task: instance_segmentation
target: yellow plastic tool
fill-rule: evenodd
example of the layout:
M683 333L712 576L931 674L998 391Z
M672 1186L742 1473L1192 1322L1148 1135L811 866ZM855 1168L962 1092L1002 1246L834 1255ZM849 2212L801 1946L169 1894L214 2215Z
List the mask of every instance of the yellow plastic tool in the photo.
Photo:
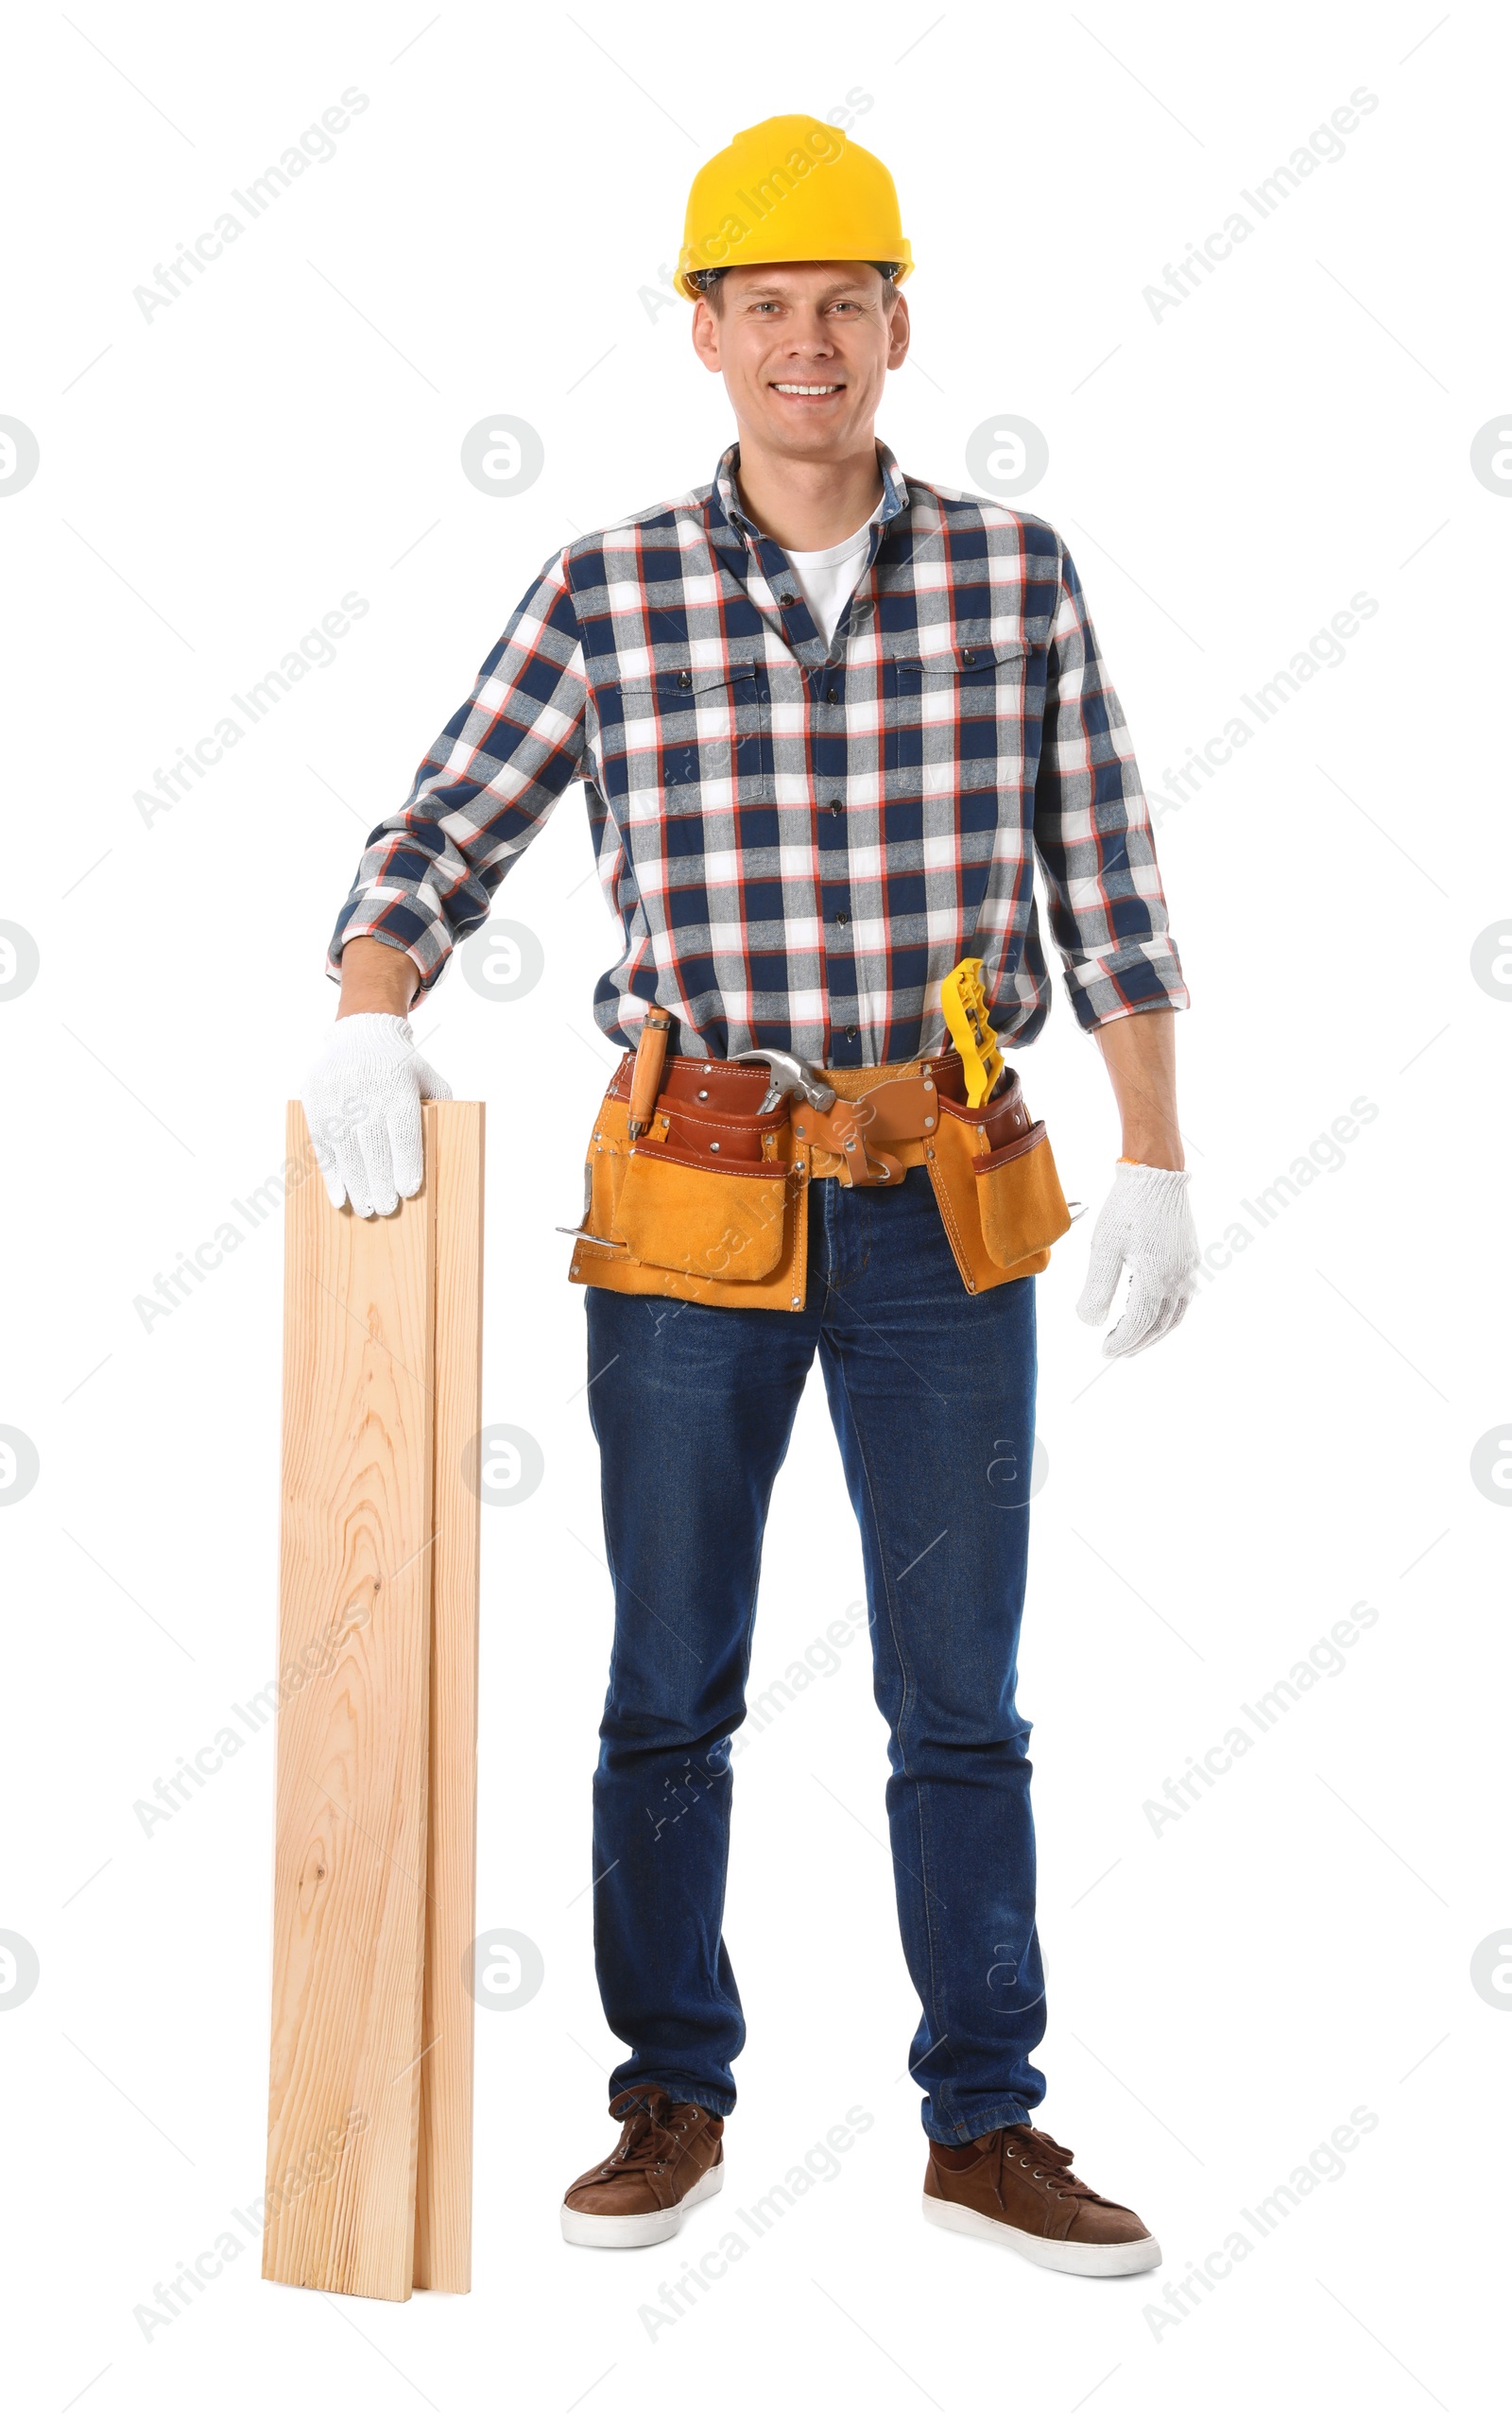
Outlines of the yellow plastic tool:
M942 1008L953 1043L962 1058L968 1106L974 1109L988 1099L1005 1067L994 1032L988 1022L986 996L982 982L983 959L970 956L962 959L943 979L941 989Z

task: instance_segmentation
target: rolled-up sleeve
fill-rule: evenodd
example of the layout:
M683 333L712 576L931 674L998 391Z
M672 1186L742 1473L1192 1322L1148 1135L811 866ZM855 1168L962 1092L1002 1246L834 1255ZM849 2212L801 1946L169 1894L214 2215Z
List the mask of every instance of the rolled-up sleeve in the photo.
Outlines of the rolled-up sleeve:
M408 953L420 973L421 992L433 987L456 943L488 919L493 893L512 863L537 835L565 788L580 771L584 749L586 692L583 648L562 553L548 560L479 671L471 696L426 753L404 805L371 833L327 951L327 972L338 979L342 949L353 937L371 936Z
M1075 566L1062 546L1057 599L1050 635L1041 750L1034 799L1034 841L1047 893L1051 931L1063 957L1066 986L1079 1024L1088 1030L1136 1011L1188 1007L1189 999L1168 920L1150 819L1120 700L1102 663Z

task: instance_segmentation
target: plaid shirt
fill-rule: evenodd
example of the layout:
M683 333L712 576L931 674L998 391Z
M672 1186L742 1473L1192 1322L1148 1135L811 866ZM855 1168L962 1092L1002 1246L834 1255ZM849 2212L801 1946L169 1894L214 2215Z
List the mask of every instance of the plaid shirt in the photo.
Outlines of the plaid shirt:
M759 1043L831 1066L868 1066L931 1054L946 1042L939 981L966 953L978 953L999 1037L1027 1043L1046 1018L1051 993L1033 892L1037 853L1072 1004L1086 1028L1143 1009L1187 1005L1138 772L1069 553L1050 525L993 502L910 481L879 442L884 489L866 569L828 649L811 619L786 555L741 509L731 445L710 486L576 542L548 560L482 667L472 694L424 758L405 804L372 833L331 944L330 973L351 937L370 934L409 952L428 990L455 944L489 919L493 892L572 781L582 781L602 888L623 925L623 954L595 988L595 1021L610 1040L632 1046L648 1001L674 1014L673 1049L722 1059Z

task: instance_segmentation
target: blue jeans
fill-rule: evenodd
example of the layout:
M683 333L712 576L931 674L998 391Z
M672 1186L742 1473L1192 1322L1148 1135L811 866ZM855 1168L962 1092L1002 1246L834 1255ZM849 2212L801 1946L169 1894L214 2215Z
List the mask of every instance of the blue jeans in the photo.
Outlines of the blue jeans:
M954 2143L1027 2117L1045 2087L1030 2057L1046 2026L1037 1927L1028 1726L1015 1709L1017 1646L1025 1578L1036 1371L1034 1282L1026 1277L973 1298L963 1286L923 1168L886 1190L811 1182L808 1293L802 1313L721 1307L587 1288L590 1405L601 1454L603 1511L617 1617L593 1806L598 1982L610 2028L633 2053L611 2075L611 2093L647 2079L720 2115L731 2111L745 2022L722 1931L731 1801L730 1739L742 1724L765 1523L816 1350L863 1544L876 1700L889 1727L886 1800L902 1947L923 2010L909 2056L929 2136Z

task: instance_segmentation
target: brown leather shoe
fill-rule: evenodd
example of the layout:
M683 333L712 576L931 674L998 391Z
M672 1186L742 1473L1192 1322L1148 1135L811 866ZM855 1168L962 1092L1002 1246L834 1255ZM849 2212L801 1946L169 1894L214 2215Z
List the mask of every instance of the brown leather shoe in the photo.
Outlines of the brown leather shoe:
M610 2103L610 2112L623 2126L618 2145L604 2162L580 2176L568 2189L560 2213L562 2236L570 2243L600 2247L640 2247L673 2237L679 2229L686 2211L723 2189L722 2118L689 2103L675 2103L663 2087L647 2083L626 2090Z
M1129 2275L1160 2266L1160 2246L1135 2212L1103 2198L1070 2171L1073 2153L1035 2127L1022 2124L988 2133L959 2147L931 2142L922 2201L925 2218L946 2229L1006 2244L1036 2263L1062 2272L1099 2277Z

